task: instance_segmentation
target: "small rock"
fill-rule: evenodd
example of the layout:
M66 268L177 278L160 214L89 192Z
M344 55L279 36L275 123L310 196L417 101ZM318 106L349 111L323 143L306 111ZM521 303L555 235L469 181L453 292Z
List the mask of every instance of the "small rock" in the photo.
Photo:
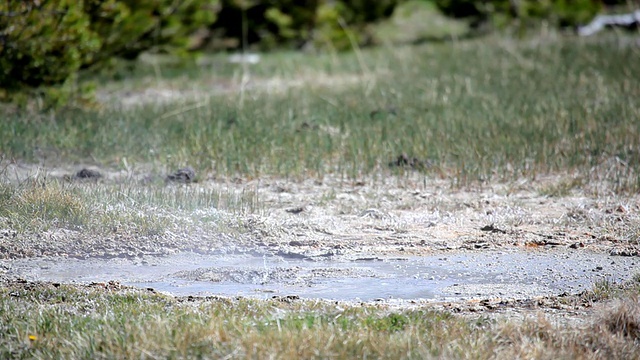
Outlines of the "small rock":
M501 229L492 224L484 226L479 230L494 233L500 233L505 234L508 232L505 230Z
M102 174L96 170L86 169L88 168L83 168L83 169L79 171L75 174L73 178L76 179L97 179L102 178Z
M299 206L301 207L297 207L286 209L284 210L287 212L293 214L298 214L304 211L305 210L305 206Z
M430 161L418 159L417 157L409 157L406 153L402 153L393 161L389 162L388 166L392 168L394 167L409 168L416 170L422 170L430 167L431 165Z
M296 300L298 300L301 298L297 295L293 295L279 296L276 295L271 298L274 300L282 302L290 303Z
M178 169L177 171L172 174L167 175L167 181L170 181L184 183L190 183L195 181L195 172L193 168L189 167L185 167L185 168Z

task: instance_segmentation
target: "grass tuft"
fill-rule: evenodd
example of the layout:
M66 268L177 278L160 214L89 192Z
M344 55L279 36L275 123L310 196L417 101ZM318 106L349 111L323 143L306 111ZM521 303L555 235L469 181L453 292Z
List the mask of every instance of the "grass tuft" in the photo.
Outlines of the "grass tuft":
M612 333L612 334L627 337L634 341L640 340L640 300L637 294L634 296L626 297L622 299L615 300L613 304L600 315L600 319L598 322L602 328Z
M53 226L72 229L78 229L85 225L90 216L87 206L72 192L62 187L47 183L45 179L30 179L15 187L5 183L0 184L0 216L11 219L15 223L27 228L37 228L41 230L47 230L49 226Z
M0 181L0 228L11 229L10 233L31 237L40 237L44 232L67 231L82 237L105 238L116 236L155 237L179 234L184 237L191 233L217 233L222 229L234 231L241 228L233 220L233 214L258 213L261 208L256 192L250 189L237 190L154 184L140 186L134 183L120 184L115 183L97 185L89 182L70 182L39 175L17 183L11 181L5 176Z

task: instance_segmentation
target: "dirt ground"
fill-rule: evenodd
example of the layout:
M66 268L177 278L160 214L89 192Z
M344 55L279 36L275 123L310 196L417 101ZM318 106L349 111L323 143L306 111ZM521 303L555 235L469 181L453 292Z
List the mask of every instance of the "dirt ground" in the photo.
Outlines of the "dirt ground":
M172 232L152 235L124 234L99 236L65 229L53 229L36 234L18 233L9 226L0 230L0 256L6 259L37 256L104 257L123 257L157 255L190 249L200 252L218 251L222 249L246 250L293 255L310 258L334 257L343 258L386 256L418 256L436 253L466 250L556 248L569 250L584 249L624 256L640 256L640 195L616 196L587 184L568 190L561 196L551 196L544 194L568 182L567 177L553 176L505 184L488 184L462 188L454 187L448 179L426 178L416 172L400 176L347 180L326 176L322 179L291 180L264 178L251 180L241 179L219 179L213 175L199 174L199 182L189 184L165 184L168 189L210 190L252 198L257 205L253 211L239 210L198 209L194 213L209 211L228 221L232 231L216 233L194 229L184 233ZM163 179L163 174L155 173L100 170L103 177L96 181L69 180L82 166L48 168L13 164L5 172L15 178L23 179L38 172L63 182L73 181L88 187L97 187L110 184L127 184L144 190L153 179ZM176 216L195 217L193 213L179 212Z
M247 252L321 261L325 259L349 261L464 253L469 254L500 250L544 251L551 248L563 252L582 252L586 258L592 253L626 257L640 257L639 224L640 196L615 196L587 183L570 190L557 197L545 194L571 181L571 176L548 176L534 180L456 188L446 179L428 178L413 172L401 176L347 180L326 176L322 179L292 180L263 178L259 179L220 179L211 174L200 174L198 183L163 185L171 189L215 189L226 193L253 194L259 205L255 212L229 212L213 209L208 210L223 216L229 223L219 233L195 227L184 233L174 231L154 235L122 234L98 236L71 230L55 229L36 233L18 233L5 222L0 230L0 275L14 287L23 282L9 269L15 259L61 258L91 259L119 258L143 260L186 251L201 253L226 252ZM515 308L520 315L539 310L562 317L583 315L592 306L570 293L559 296L533 296L527 299L494 298L460 302L442 302L429 305L460 313L512 313ZM115 171L93 167L104 175L98 181L84 182L82 186L101 186L105 184L130 182L132 186L146 187L150 178L167 176L160 173ZM61 166L38 170L66 182L82 166ZM6 173L19 177L35 173L37 166L13 163ZM402 301L403 308L419 302Z

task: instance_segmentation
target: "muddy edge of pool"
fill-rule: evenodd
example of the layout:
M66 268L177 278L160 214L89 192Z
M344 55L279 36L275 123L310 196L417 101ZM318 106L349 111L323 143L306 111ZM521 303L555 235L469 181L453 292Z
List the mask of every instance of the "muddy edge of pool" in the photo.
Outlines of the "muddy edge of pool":
M495 252L557 253L576 257L576 263L595 264L593 257L613 255L610 261L623 266L629 262L627 275L631 276L640 251L637 243L625 239L629 229L639 224L640 194L622 197L588 195L600 192L586 186L561 198L542 195L541 189L567 180L561 177L540 177L534 182L520 182L516 184L487 184L477 188L452 189L448 181L435 179L425 182L423 177L410 175L401 179L366 179L347 181L327 176L320 183L316 180L290 181L266 178L254 180L226 181L203 177L202 181L184 188L237 193L255 192L264 209L258 213L226 216L242 226L230 232L191 229L183 232L170 232L146 236L134 233L94 234L57 228L38 233L18 232L9 226L0 230L0 253L5 259L0 263L2 278L14 280L18 277L38 279L34 265L28 262L50 259L59 264L75 259L84 259L84 267L94 271L91 261L131 262L132 266L158 265L169 257L191 252L228 255L247 253L252 256L264 254L287 259L323 259L327 261L343 261L361 259L364 264L380 259L424 257L486 256ZM551 296L543 291L563 279L578 280L612 277L624 272L624 268L610 270L603 264L584 270L582 274L566 273L561 266L549 266L549 274L526 277L528 269L502 268L502 273L525 277L529 283L528 290L509 300L508 293L516 293L494 279L494 285L479 283L470 285L457 280L441 288L441 301L472 298L471 302L489 302L530 301ZM274 274L253 269L233 270L226 268L227 275L250 278L287 276L306 285L319 283L323 278L321 271L314 277L286 270ZM101 182L79 186L101 186L135 180L134 186L143 186L149 175L143 172L133 174L101 168ZM47 169L52 177L62 177L74 170L70 167ZM579 293L582 288L572 288L570 284L558 291L552 289L554 295ZM260 297L296 295L296 291L269 292L268 287ZM213 263L208 267L209 281L221 276ZM177 211L174 216L193 220L194 214ZM224 216L224 210L211 209L211 215ZM481 295L493 286L495 292L482 299ZM416 280L440 280L436 274ZM390 303L389 297L380 296L372 299ZM359 276L355 279L385 279L376 275L372 277ZM184 274L174 282L192 281ZM113 280L106 274L97 283ZM29 166L21 166L16 172L29 171ZM175 269L169 275L182 271L196 271L187 269ZM166 186L179 192L181 187Z
M591 288L595 282L603 280L619 283L628 280L637 266L635 258L613 256L589 251L569 252L555 249L522 251L459 251L424 257L384 258L323 259L319 261L293 257L228 254L207 255L192 253L180 253L168 256L143 259L31 259L17 260L5 267L5 275L14 278L62 283L105 283L111 281L142 288L150 288L177 296L240 296L266 299L275 296L295 296L307 299L323 299L343 301L462 301L492 299L529 299L537 297L579 293Z

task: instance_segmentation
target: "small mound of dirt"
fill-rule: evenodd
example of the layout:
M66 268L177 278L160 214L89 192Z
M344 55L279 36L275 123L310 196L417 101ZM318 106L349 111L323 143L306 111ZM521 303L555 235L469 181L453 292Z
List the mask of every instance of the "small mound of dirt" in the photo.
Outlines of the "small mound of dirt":
M98 171L85 168L83 168L83 169L77 172L73 177L73 179L86 180L91 179L95 180L99 179L103 177L101 173Z
M400 154L395 160L390 162L389 165L390 168L397 167L408 168L416 170L422 170L427 168L431 166L430 162L427 160L422 160L416 157L410 157L405 153Z
M195 182L196 175L194 169L190 167L185 167L178 170L172 174L169 174L166 179L168 181L184 183L190 183Z
M384 115L388 115L397 116L397 110L395 107L391 106L392 107L380 108L376 109L370 112L368 116L372 119L375 119L380 117Z

